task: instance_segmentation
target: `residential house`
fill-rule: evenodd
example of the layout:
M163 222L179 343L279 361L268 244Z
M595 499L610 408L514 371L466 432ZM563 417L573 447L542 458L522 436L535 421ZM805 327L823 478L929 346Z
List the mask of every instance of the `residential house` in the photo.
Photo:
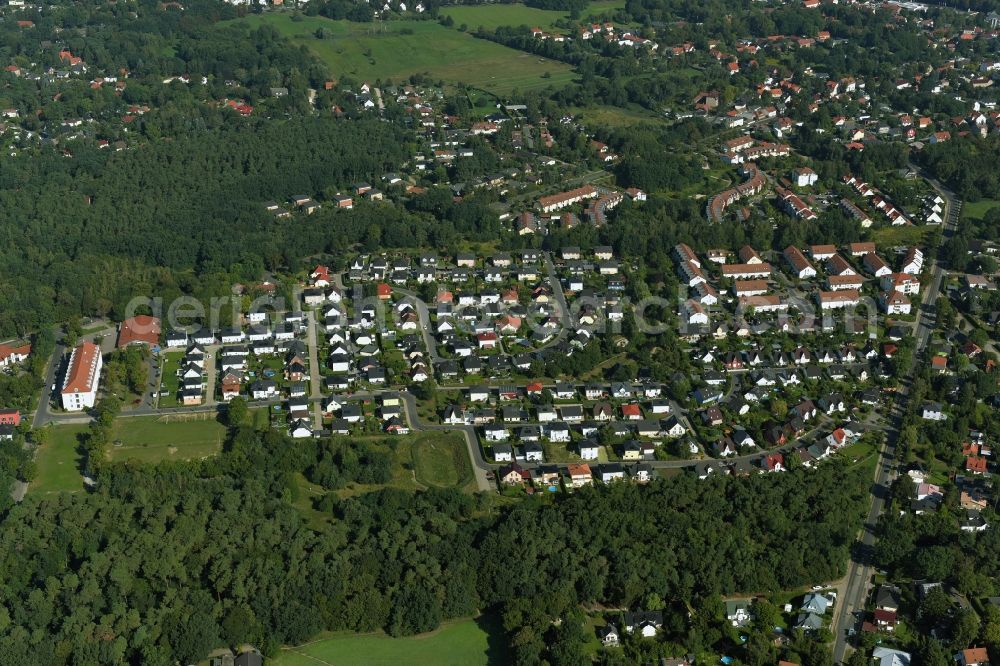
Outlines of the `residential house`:
M748 625L751 619L750 606L750 601L745 599L733 599L725 602L726 619L730 622L733 627L742 627Z
M531 481L531 475L530 471L522 467L515 461L510 464L500 468L497 473L497 477L502 485L510 486L517 485L523 485Z
M819 615L825 614L831 603L829 598L822 594L813 592L806 595L801 606L801 610L807 613L813 613Z
M571 464L567 466L567 474L572 488L579 488L593 483L593 478L591 468L587 463L581 464Z
M941 403L927 403L922 406L921 413L921 417L926 420L932 420L939 421L944 420L948 417L944 412Z
M808 279L816 276L816 270L799 249L790 245L783 251L783 256L785 260L789 265L794 275L800 279Z
M989 666L990 662L987 648L983 647L973 647L958 652L955 656L955 660L959 666Z

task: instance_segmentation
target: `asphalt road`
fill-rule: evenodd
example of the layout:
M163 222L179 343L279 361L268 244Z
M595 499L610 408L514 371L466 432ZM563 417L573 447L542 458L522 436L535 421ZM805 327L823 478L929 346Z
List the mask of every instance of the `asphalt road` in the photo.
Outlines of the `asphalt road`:
M402 288L396 287L392 290L406 297L411 298L418 316L420 332L429 356L434 365L442 359L437 350L437 344L433 336L434 329L431 323L429 311L427 305L415 292Z
M321 385L321 375L318 354L317 324L315 311L309 309L306 313L308 358L310 383L309 396L313 403L313 416L314 428L318 429L322 428L322 422L321 407L319 402L322 398Z
M872 488L872 500L862 533L854 548L847 572L846 593L838 601L839 607L835 612L832 629L835 637L833 658L835 663L844 663L848 646L848 631L858 625L857 612L863 611L874 571L871 562L871 558L876 539L875 530L889 495L889 488L894 478L895 454L901 421L909 395L909 386L921 355L928 345L934 326L932 311L941 289L945 270L940 253L934 260L931 276L924 290L914 327L915 342L910 374L900 378L900 388L886 428L886 438L879 456ZM942 240L946 241L955 231L962 204L954 194L939 182L924 175L925 178L946 202L946 214Z

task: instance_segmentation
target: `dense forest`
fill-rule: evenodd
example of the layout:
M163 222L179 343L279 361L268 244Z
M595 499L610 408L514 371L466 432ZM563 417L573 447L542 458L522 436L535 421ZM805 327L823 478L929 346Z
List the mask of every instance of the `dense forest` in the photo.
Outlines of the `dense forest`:
M341 122L331 119L295 119L280 123L240 124L192 133L122 153L80 153L78 159L66 160L54 152L43 152L34 159L0 162L0 232L9 246L19 249L0 258L3 292L9 294L0 322L0 335L19 333L78 314L105 314L135 294L170 279L155 267L193 271L198 275L226 272L241 280L259 279L266 265L279 261L286 251L302 249L300 256L323 248L308 245L317 242L315 223L311 232L293 224L276 225L261 205L267 199L285 200L293 194L305 193L316 196L331 187L376 176L401 159L401 138L387 125L374 122Z
M442 620L495 608L512 638L518 663L532 664L548 652L543 639L553 619L575 612L580 603L599 602L626 607L639 606L652 593L663 599L699 605L724 592L778 590L839 576L864 504L860 470L831 463L811 472L701 481L687 474L641 487L628 484L582 490L559 499L528 500L498 516L489 511L490 497L439 491L413 493L388 489L341 500L331 491L313 505L331 518L326 530L312 531L291 503L299 499L298 474L334 491L347 480L382 481L389 453L341 441L302 443L272 431L258 432L246 425L245 410L236 409L224 454L206 461L143 466L125 463L94 465L99 489L83 494L28 498L10 511L0 542L0 565L7 574L0 596L0 661L7 665L117 663L168 664L195 661L220 644L254 643L271 653L281 644L303 642L322 629L374 630L403 635L434 629Z
M1000 178L995 167L997 153L1000 148L1000 139L994 134L985 139L956 136L950 141L928 146L917 156L921 163L925 165L943 182L964 200L972 202L982 199L1000 199Z

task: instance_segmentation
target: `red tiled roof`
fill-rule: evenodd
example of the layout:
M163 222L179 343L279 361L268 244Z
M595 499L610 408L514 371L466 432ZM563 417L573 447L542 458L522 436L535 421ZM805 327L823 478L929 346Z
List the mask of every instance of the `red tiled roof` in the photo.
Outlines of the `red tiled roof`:
M3 361L9 357L15 355L22 355L26 356L30 354L31 350L31 345L27 344L15 347L4 344L0 345L0 361Z
M146 315L138 315L121 322L117 348L122 348L134 343L140 343L152 346L158 344L161 326L159 318Z
M100 357L100 350L94 343L84 341L74 350L71 360L70 366L67 371L66 380L62 390L63 394L78 392L88 392L94 389L90 382L93 369Z
M983 647L978 647L976 648L969 648L962 651L963 660L965 664L989 663L989 658L987 648Z
M985 457L971 456L966 459L966 470L976 472L987 472L987 461Z

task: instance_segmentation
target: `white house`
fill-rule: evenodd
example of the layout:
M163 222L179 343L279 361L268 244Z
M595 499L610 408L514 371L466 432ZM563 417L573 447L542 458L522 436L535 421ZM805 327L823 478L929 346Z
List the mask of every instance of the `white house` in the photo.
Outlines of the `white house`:
M307 438L312 437L312 429L305 420L298 420L289 428L289 436L293 438Z
M497 444L492 447L493 457L496 462L513 462L513 450L511 446L507 444Z
M547 432L546 432L548 440L552 442L570 442L570 432L569 428L566 424L562 423L560 424L553 424L547 427Z
M922 408L921 415L923 419L928 420L942 421L947 419L947 415L943 411L942 407L940 403L927 403Z
M585 460L597 460L599 456L599 447L597 443L591 440L585 440L580 442L579 447L579 453L581 458Z
M708 325L708 316L701 304L697 301L693 299L688 299L685 304L685 308L687 319L689 325Z
M888 314L902 314L907 315L911 313L912 306L908 297L899 291L895 291L890 292L885 292L879 297L884 310Z
M798 187L806 187L814 185L818 179L818 175L808 166L792 170L792 175Z

